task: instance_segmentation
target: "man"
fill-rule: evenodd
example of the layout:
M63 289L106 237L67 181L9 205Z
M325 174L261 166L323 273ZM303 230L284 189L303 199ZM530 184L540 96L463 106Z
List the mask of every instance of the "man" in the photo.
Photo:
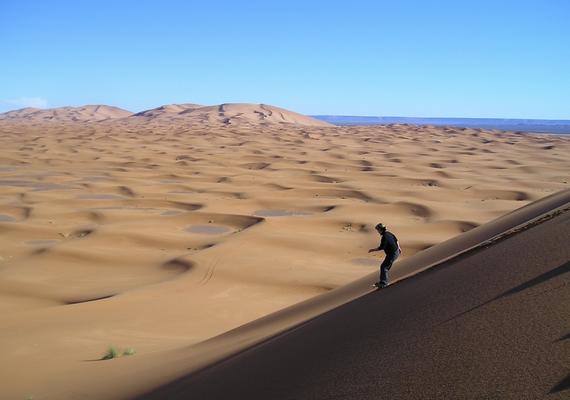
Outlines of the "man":
M380 223L375 226L375 228L382 238L379 246L368 251L370 253L375 251L384 250L386 256L380 267L380 280L373 285L379 289L388 286L388 272L394 262L399 256L402 253L397 239L395 235L387 230L386 226Z

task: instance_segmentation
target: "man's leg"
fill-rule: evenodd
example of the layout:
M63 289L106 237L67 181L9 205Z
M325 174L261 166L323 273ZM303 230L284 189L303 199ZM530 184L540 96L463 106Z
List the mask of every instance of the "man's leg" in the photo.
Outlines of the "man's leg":
M386 255L386 256L380 267L380 285L383 286L387 286L388 284L388 272L390 269L397 256L391 255Z

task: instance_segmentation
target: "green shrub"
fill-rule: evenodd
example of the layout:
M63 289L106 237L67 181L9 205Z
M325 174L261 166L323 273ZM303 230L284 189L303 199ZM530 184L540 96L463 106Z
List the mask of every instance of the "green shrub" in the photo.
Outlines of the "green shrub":
M119 357L120 355L119 351L114 347L112 345L107 351L107 352L102 358L102 360L107 360Z
M128 356L133 355L137 352L132 348L127 348L122 351L121 351L117 348L113 346L110 346L105 355L100 359L103 360L107 360L117 358L123 356Z
M127 356L133 355L135 354L135 350L132 348L128 348L123 351L122 355Z

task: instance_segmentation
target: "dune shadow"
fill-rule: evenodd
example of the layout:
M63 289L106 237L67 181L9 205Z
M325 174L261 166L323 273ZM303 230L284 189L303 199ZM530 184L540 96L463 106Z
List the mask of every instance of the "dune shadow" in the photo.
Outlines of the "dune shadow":
M569 374L550 390L548 394L552 394L565 390L570 389L570 374Z
M72 238L76 239L85 237L94 233L95 231L94 229L86 228L88 229L83 229L77 230L68 235L68 238Z
M538 276L501 294L496 297L456 315L453 317L441 323L442 324L449 322L498 300L516 294L564 274L570 272L570 261L562 265ZM565 337L559 340L570 337L570 333Z
M66 305L80 304L83 303L92 302L107 299L115 296L115 294L110 294L112 295L107 295L95 298L78 300L70 300L65 302Z
M491 300L491 301L506 297L525 290L551 279L563 274L570 272L570 261L558 267L524 283L502 294Z
M564 335L555 341L556 342L562 342L562 341L570 339L570 332L565 335Z
M174 258L172 259L167 261L162 264L161 267L166 269L175 271L184 272L188 271L192 269L194 265L192 262L179 258Z

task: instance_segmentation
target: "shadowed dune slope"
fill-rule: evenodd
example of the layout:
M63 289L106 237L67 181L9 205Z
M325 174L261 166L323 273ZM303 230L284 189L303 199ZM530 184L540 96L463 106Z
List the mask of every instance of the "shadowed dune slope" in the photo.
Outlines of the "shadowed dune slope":
M407 279L379 292L370 292L283 334L139 398L146 399L226 398L255 399L360 399L493 398L510 399L533 398L564 399L570 394L568 367L570 356L568 303L570 299L570 249L567 244L570 236L570 192L566 192L530 207L526 207L481 228L480 234L511 226L492 240L411 279ZM444 259L450 242L436 249ZM468 238L463 238L465 250L470 247ZM545 214L536 214L565 203ZM406 260L417 262L420 256ZM459 244L461 237L450 241Z

